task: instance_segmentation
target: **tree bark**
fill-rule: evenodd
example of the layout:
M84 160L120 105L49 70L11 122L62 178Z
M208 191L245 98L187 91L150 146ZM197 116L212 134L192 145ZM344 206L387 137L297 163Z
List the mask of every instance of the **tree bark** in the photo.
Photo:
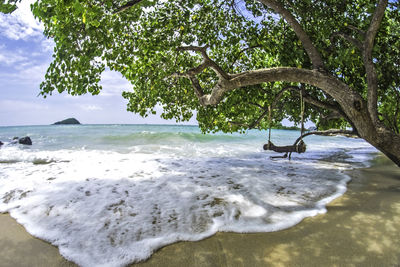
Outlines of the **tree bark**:
M377 101L378 97L378 76L376 72L375 65L373 62L373 57L372 52L374 44L375 37L377 33L385 12L388 2L388 0L380 0L371 19L370 25L365 35L365 40L363 44L363 51L362 51L364 66L365 66L367 81L368 93L367 97L368 101L368 109L370 113L371 119L375 122L373 123L378 123Z

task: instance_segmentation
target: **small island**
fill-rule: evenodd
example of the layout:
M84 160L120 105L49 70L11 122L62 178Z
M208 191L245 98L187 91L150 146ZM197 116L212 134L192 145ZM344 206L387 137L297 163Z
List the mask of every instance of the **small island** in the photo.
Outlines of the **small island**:
M53 125L66 125L77 124L81 124L77 119L73 118L70 118L60 121L54 123Z

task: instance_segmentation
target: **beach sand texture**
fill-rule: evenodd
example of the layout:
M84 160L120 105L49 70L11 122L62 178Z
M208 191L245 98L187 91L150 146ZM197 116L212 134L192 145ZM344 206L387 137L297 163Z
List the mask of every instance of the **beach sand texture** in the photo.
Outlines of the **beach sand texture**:
M150 259L132 266L280 266L400 266L400 169L384 159L379 158L372 168L356 170L351 172L352 179L345 194L328 205L328 213L303 220L300 224L286 230L269 233L244 234L226 233L219 233L207 239L196 242L181 242L167 246L154 253ZM60 256L57 248L45 242L31 236L7 214L0 214L0 266L76 266Z

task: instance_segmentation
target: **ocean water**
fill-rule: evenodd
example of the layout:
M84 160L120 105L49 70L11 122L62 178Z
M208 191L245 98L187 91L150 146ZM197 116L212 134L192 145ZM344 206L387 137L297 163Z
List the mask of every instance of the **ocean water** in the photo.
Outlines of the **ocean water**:
M182 240L194 241L208 237L219 231L230 231L242 233L275 231L291 227L307 217L326 212L325 205L344 193L349 177L345 174L346 170L363 167L376 155L377 151L363 140L337 136L333 137L310 136L306 138L307 152L303 154L293 154L292 160L282 159L269 159L276 153L263 151L262 147L266 140L267 132L250 131L245 134L214 134L204 135L194 126L132 125L54 125L48 126L0 127L0 140L6 143L0 149L0 212L8 212L33 235L57 246L64 257L82 266L121 266L146 259L158 248ZM300 134L296 131L272 130L272 141L278 145L291 145ZM34 146L13 145L8 143L14 136L22 137L27 135L31 137Z

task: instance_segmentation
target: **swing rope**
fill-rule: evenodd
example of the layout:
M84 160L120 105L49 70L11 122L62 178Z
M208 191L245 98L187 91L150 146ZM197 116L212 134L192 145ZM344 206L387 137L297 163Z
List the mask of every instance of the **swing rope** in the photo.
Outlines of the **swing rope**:
M271 120L272 113L271 115L272 111L271 105L268 105L268 119L269 127L268 142L268 149L270 149L270 147L271 141L270 143L271 137L272 118Z
M300 141L297 145L287 146L275 146L271 141L272 118L272 106L268 104L268 120L269 128L268 139L268 143L264 145L264 150L272 150L276 152L287 152L282 156L270 157L273 158L286 158L289 154L289 160L291 157L292 152L302 153L306 151L306 147L302 139L305 130L304 127L304 119L305 105L303 97L303 89L301 89L300 92L300 98L301 132Z
M305 106L303 96L302 89L298 92L300 92L300 100L301 116L301 131L300 142L303 142L302 138L304 131L304 114ZM297 152L299 153L298 149L299 147L298 145L297 147Z
M300 96L301 110L301 138L303 134L305 129L304 128L304 117L305 105L303 97L303 91L301 88L300 92Z
M299 95L300 99L301 123L301 131L300 140L297 146L296 147L296 152L299 153L303 153L300 151L300 147L302 147L304 143L302 138L305 130L304 125L304 117L305 105L303 97L303 89L300 89L299 91L300 97ZM290 152L289 157L290 160L291 156L292 152Z

